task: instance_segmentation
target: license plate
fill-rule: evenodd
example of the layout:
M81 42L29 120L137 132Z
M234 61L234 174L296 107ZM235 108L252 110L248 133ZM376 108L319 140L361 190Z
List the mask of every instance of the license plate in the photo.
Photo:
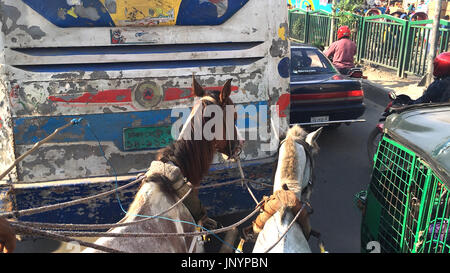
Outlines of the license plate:
M164 147L168 145L174 141L171 134L171 125L164 126L144 127L123 128L123 138L124 150L128 151L132 150L136 150L155 149Z
M311 122L328 122L329 120L329 116L319 116L315 117L311 117Z

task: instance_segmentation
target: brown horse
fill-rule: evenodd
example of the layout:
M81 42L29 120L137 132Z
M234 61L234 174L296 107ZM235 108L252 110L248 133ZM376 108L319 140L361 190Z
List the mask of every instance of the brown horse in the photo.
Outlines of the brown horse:
M206 92L193 77L193 91L197 98L188 120L184 125L179 138L172 144L160 150L155 160L151 164L145 179L128 210L127 214L119 223L133 222L159 213L166 210L176 203L186 190L184 181L189 181L194 187L199 186L202 179L209 169L215 154L219 152L231 157L237 156L243 143L239 136L235 124L237 116L230 96L231 90L231 79L226 82L221 91L212 91ZM183 203L170 210L161 217L148 220L141 223L115 228L107 231L113 233L177 233L192 232L196 230L196 226L190 223L201 225L210 224L209 228L214 227L214 222L206 216L206 212L198 198L198 190L194 190ZM94 243L125 252L203 252L202 246L197 245L197 239L192 237L102 237ZM209 106L214 106L224 111L221 122L226 130L220 130L219 126L211 126L215 137L212 139L202 134L199 138L196 130L203 130L204 125L213 119L221 116L216 113L210 117L202 113ZM232 127L226 126L227 121L226 117L232 115ZM233 134L228 133L226 128L232 128ZM92 249L87 249L83 252L95 251ZM196 125L201 124L200 129Z

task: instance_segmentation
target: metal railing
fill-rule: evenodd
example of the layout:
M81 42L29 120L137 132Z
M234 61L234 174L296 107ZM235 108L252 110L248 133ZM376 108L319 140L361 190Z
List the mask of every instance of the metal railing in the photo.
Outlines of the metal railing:
M410 21L387 15L380 15L363 17L358 15L351 14L356 19L350 27L353 32L351 38L357 45L357 53L356 60L375 64L389 68L397 71L398 76L403 77L407 74L412 74L420 76L425 75L427 69L426 59L429 54L430 45L429 41L433 20ZM330 13L322 11L307 11L300 9L294 9L289 11L289 21L290 37L302 43L327 46L337 39L336 34L339 26L337 17L333 18ZM449 50L450 34L450 22L445 20L441 20L440 25L438 54ZM335 20L335 34L331 42L330 38L331 20Z
M419 75L424 75L427 69L426 64L426 59L429 53L430 47L429 41L433 20L425 20L419 21L409 22L409 25L406 40L406 46L407 52L405 52L405 59L403 71L407 73ZM446 52L449 48L449 44L450 22L441 19L440 23L441 27L439 33L439 40L438 53Z
M407 21L388 15L377 15L363 18L363 23L361 31L361 38L358 48L357 61L361 60L397 70L400 76L402 72L402 64L405 46L405 41L407 26Z

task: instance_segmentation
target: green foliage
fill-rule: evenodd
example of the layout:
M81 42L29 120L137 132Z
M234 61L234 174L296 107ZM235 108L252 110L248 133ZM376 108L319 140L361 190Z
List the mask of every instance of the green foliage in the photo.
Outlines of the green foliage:
M292 37L300 40L302 36L300 35L303 34L304 34L305 29L305 25L304 18L300 17L298 17L297 20L294 21L292 28Z
M365 5L365 0L342 0L335 6L333 6L333 9L337 11L338 25L341 26L346 25L352 28L354 28L358 20L358 17L353 15L358 10L363 10Z

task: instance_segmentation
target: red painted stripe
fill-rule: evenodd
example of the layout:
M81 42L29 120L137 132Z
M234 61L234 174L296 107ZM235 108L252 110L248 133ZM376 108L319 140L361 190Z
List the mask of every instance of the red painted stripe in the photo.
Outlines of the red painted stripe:
M118 89L116 90L108 90L100 91L96 94L94 94L87 92L76 98L66 99L64 98L68 96L49 96L48 99L53 102L76 103L119 103L130 102L132 101L131 97L132 89ZM194 96L191 88L167 88L164 93L164 101L170 101L190 98ZM204 91L220 91L222 88L222 86L216 86L212 87L204 87ZM231 87L232 92L237 92L239 88L236 85ZM183 94L189 94L184 96Z
M96 94L92 94L87 92L82 95L82 96L68 100L64 99L63 97L49 96L49 100L56 102L75 103L116 103L131 102L131 89L120 89L116 90L108 90L100 91Z
M286 113L285 109L289 106L290 102L290 94L282 94L279 98L277 102L277 104L279 107L279 117L288 117L286 116L290 113Z
M327 99L346 98L350 98L363 97L364 94L362 90L351 90L353 91L337 92L320 93L316 94L295 94L291 95L291 99L294 101L299 100L314 100Z

